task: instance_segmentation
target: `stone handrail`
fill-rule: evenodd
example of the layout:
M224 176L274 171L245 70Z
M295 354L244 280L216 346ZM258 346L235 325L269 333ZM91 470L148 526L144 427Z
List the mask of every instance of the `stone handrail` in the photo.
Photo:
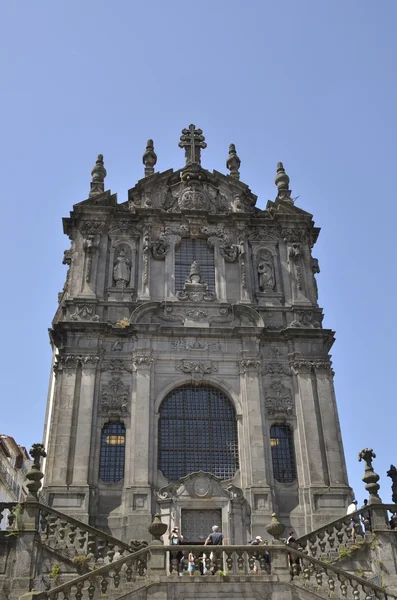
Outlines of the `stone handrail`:
M216 565L216 569L222 571L222 581L241 581L241 576L248 577L253 582L258 576L252 569L259 567L260 573L273 582L280 581L287 582L293 576L293 585L300 587L316 587L314 591L354 600L363 600L397 598L381 587L335 566L323 562L285 545L243 546L204 546L200 545L164 546L154 544L83 575L69 582L37 595L35 600L80 600L84 597L90 600L105 594L115 598L119 591L120 597L132 591L137 586L148 585L156 580L165 583L170 580L174 583L191 579L177 577L178 563L177 552L183 552L186 561L189 551L197 557L204 552L207 574L211 573L211 566ZM196 557L196 566L199 567L199 561Z
M39 521L38 525L42 542L58 551L65 552L72 561L75 556L82 556L87 558L87 562L98 566L112 562L125 552L131 553L147 546L147 542L133 540L128 544L76 519L45 505L37 503Z
M333 560L338 556L339 550L342 546L347 547L352 541L352 532L351 521L354 520L355 524L355 535L361 540L364 533L361 520L361 517L369 512L380 511L388 511L393 513L397 513L397 505L391 505L377 504L363 507L352 513L341 517L297 539L297 543L315 558L320 559L325 556L328 560ZM391 527L385 524L385 527Z
M292 568L295 584L301 584L306 585L312 583L322 590L329 596L336 592L336 597L351 598L354 600L370 600L374 597L380 600L387 600L387 598L397 598L397 596L391 593L387 593L385 589L363 578L350 573L334 565L329 564L312 557L300 551L288 547L288 552L291 557Z

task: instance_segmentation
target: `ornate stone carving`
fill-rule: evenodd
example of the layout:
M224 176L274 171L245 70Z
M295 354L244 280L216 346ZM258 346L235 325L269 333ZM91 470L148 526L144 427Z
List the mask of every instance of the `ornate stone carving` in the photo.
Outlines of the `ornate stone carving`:
M239 170L241 161L236 152L235 144L229 144L229 154L226 163L226 167L230 172L230 176L238 180L240 179L240 175Z
M382 502L381 498L379 497L378 492L381 486L377 483L379 479L379 475L375 473L372 464L372 460L376 458L376 454L374 453L373 449L369 448L365 448L359 452L358 458L359 462L363 460L365 463L365 472L362 481L366 484L365 489L369 492L370 496L368 504L377 504Z
M64 255L63 257L62 264L64 264L68 266L68 268L66 274L65 282L63 287L63 291L64 293L69 291L69 286L70 274L71 270L70 268L72 264L73 257L74 251L74 244L72 241L70 249L64 251Z
M265 405L268 411L269 415L273 415L281 413L292 415L294 407L291 390L284 386L280 380L276 380L270 385L265 394Z
M80 225L80 230L84 237L85 236L93 235L97 235L101 234L104 228L106 222L100 221L88 220L90 221L82 221Z
M204 227L200 230L203 234L208 235L208 245L213 248L216 244L219 247L220 253L227 262L234 262L237 258L239 253L239 249L237 245L232 243L230 237L225 233L223 229L219 228L214 228Z
M280 353L279 349L275 346L270 346L269 351L269 353L270 357L275 358L279 358L277 357L281 354Z
M101 408L104 413L115 412L126 413L128 408L130 393L130 388L122 382L121 378L117 376L114 376L109 383L103 386L101 393Z
M282 238L287 242L292 244L295 243L304 243L306 239L306 230L302 229L292 228L281 228L281 234Z
M321 315L314 314L312 311L300 310L298 311L294 311L294 320L287 326L290 328L321 328L321 323L317 319L319 316L321 319Z
M143 239L143 282L144 285L147 285L148 281L148 271L149 261L150 239L150 226L146 226L144 230Z
M114 351L122 351L123 349L124 342L120 341L121 340L118 340L114 341L111 347L111 350Z
M74 321L80 321L78 320L87 321L89 320L94 321L99 321L99 316L95 314L95 304L76 304L75 307L76 308L75 312L70 315L70 319Z
M184 373L190 373L192 377L192 382L198 384L203 380L204 375L209 375L214 372L218 370L217 366L210 361L197 361L187 360L183 359L180 364L176 366L176 369Z
M200 342L196 339L193 343L185 340L172 340L171 343L171 349L178 352L181 351L197 350L200 351L211 351L218 352L222 350L222 345L218 342Z
M313 368L317 371L326 373L333 374L332 365L331 360L310 360L298 358L292 362L292 368L296 374L301 373L309 373Z
M255 357L245 357L240 360L240 366L241 370L245 373L249 372L253 372L258 370L261 364L261 360L259 358Z
M152 242L151 246L153 258L160 260L164 259L170 248L170 244L168 236L166 232L162 232L154 242Z
M184 323L185 318L183 315L179 314L174 314L173 310L174 310L172 306L167 306L167 305L163 307L163 311L156 312L155 315L158 318L163 321L172 322L177 322Z
M74 368L78 366L96 367L100 359L100 357L94 354L81 355L73 354L57 354L56 357L56 361L53 368L56 374L61 368Z
M145 177L151 176L154 172L154 167L157 162L157 156L154 150L154 144L152 139L149 139L146 145L146 149L143 155L142 160L145 167L144 172Z
M100 235L89 235L83 239L83 248L86 255L86 271L85 279L88 283L91 278L92 265L93 255L99 247L100 241Z
M289 366L281 363L277 363L275 362L273 363L268 363L264 365L262 372L263 375L289 375L291 374L291 370Z
M275 227L265 226L254 227L256 228L251 230L248 236L248 240L251 242L270 240L277 241L279 238L279 233Z
M138 354L133 357L133 363L136 369L137 368L143 366L150 367L151 365L154 361L153 357L151 355L147 355L142 353L143 354Z
M208 210L209 199L202 186L199 182L192 181L189 186L180 192L178 199L178 205L181 210Z
M258 252L258 264L257 271L258 269L259 289L263 292L270 292L274 290L276 281L275 280L274 262L272 254L269 250L263 249Z
M114 235L122 235L135 236L135 237L139 236L139 232L130 220L126 219L121 219L111 223L109 226L109 234Z
M102 371L108 371L123 372L121 371L131 372L132 370L131 362L120 359L112 359L108 360L104 360L102 363L101 368Z
M185 155L186 165L194 164L201 165L201 149L204 149L208 146L205 142L205 138L201 129L196 129L194 124L190 124L188 129L184 128L180 138L179 147L185 149Z
M172 482L162 488L155 494L159 500L167 500L189 496L192 498L213 498L220 497L229 498L233 500L242 500L244 496L243 490L233 485L229 485L225 490L222 486L224 481L208 472L199 471L183 477L178 481Z
M217 323L229 323L233 322L235 317L234 316L233 308L230 306L226 307L223 307L219 309L219 316L213 316L209 318L209 322L210 324Z
M116 284L116 287L123 289L128 286L129 281L130 283L131 271L131 267L130 252L128 247L123 245L118 247L118 253L115 257L113 271L113 278Z
M192 262L189 275L185 281L184 289L176 293L177 299L183 301L190 300L194 302L207 301L213 301L217 298L213 292L208 291L208 284L202 280L201 269L199 264L196 260Z
M313 283L315 294L315 302L319 301L318 300L318 290L317 281L315 275L319 273L320 273L320 269L318 259L314 258L311 258L311 268L313 275Z
M387 476L391 478L392 482L392 502L397 505L397 470L395 466L391 464L389 471L387 471Z
M186 314L189 319L195 321L199 321L207 318L207 313L204 311L197 308L193 309L188 310Z
M215 210L215 212L220 213L225 213L229 212L229 202L227 198L227 197L222 194L218 190L216 194L214 199L212 200L212 204Z

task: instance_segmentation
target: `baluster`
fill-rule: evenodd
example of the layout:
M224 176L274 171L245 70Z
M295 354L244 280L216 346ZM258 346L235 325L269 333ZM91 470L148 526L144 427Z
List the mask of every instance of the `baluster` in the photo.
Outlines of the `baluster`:
M88 592L89 600L92 600L94 596L96 588L95 587L95 580L96 579L92 578L90 580L89 578L89 583Z
M77 540L79 545L79 549L81 550L84 548L86 540L86 531L83 529L79 529L79 536Z
M109 583L107 574L100 577L102 578L101 579L100 584L101 592L102 594L106 594L107 588Z
M335 528L331 527L327 529L328 535L328 543L331 549L335 548L334 547L335 539L334 533L334 529Z
M253 572L255 568L255 561L257 560L255 555L256 553L257 552L253 553L251 549L250 551L247 552L248 557L248 565L249 571ZM256 573L257 571L257 570L255 571Z
M333 593L335 590L335 582L331 575L329 575L328 578L328 584L330 592Z
M103 565L104 563L104 557L105 549L107 544L106 541L102 540L103 539L98 539L97 544L98 557L97 562L98 565Z
M40 512L40 526L41 532L46 533L48 533L47 527L48 525L48 519L47 521L48 512L43 509L41 509Z
M237 566L238 572L239 574L244 572L244 555L243 551L238 550L236 551L237 557Z
M107 545L108 547L107 556L109 560L109 563L112 563L114 558L115 552L114 547L115 549L115 545L111 543L108 543Z
M12 505L9 510L9 512L7 516L8 526L9 529L11 529L14 523L15 519L14 507Z
M318 586L321 587L322 587L323 583L323 572L319 571L320 572L316 572L316 581Z
M58 532L59 538L62 542L65 538L66 532L66 528L68 524L68 521L63 519L61 520L60 521L60 525L58 529Z
M120 572L121 566L115 568L114 571L113 580L115 589L116 588L118 588L120 583Z
M77 600L81 600L83 595L84 582L78 582L76 585L77 590L75 594L75 599Z
M68 587L67 589L63 591L63 600L69 600L70 596L70 591L71 591Z
M316 557L317 553L317 547L316 540L315 536L311 536L309 539L310 545L309 543L309 548L312 556L315 557Z
M2 508L0 505L0 524L3 518L3 513L6 509L6 508L3 504Z
M51 538L56 538L56 533L58 517L57 517L54 515L50 515L49 519L48 528L49 533L48 537Z
M309 570L307 563L304 567L303 572L303 576L304 580L309 581L310 581L310 568Z
M70 545L74 547L74 544L76 536L76 532L77 526L75 525L70 525L69 530L68 539L69 537L69 545Z
M347 586L345 581L343 581L340 585L340 587L341 593L343 597L347 597Z
M233 552L225 550L226 558L226 567L228 572L232 573L234 572L233 557Z
M88 553L92 554L94 557L96 553L96 537L94 534L88 533L87 549Z
M138 558L137 562L137 566L138 574L141 576L145 576L147 571L147 556L146 554Z
M131 565L132 564L129 564L126 569L126 580L127 582L131 582L133 579L133 569Z

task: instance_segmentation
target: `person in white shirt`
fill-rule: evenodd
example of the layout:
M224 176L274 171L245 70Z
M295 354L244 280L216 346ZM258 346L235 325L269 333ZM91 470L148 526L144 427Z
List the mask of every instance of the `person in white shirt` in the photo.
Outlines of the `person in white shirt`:
M357 509L357 504L358 504L357 500L353 500L347 509L347 515L353 514ZM355 520L356 519L352 518L350 523L351 529L351 537L353 542L355 542L356 537L355 524Z

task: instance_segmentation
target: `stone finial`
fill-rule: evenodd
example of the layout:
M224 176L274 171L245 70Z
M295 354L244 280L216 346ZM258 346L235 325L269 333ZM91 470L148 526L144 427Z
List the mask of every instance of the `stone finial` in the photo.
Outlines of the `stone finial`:
M366 484L365 488L369 493L370 495L368 503L371 504L381 503L382 501L378 494L380 487L378 483L379 475L374 472L372 465L372 460L377 457L371 448L365 448L359 452L358 457L360 463L362 459L366 463L364 476L362 477L362 481Z
M29 491L29 495L28 500L37 500L37 494L41 487L41 481L44 476L43 472L41 471L40 462L41 457L45 458L47 455L44 448L44 445L40 443L35 443L30 450L30 454L33 459L33 464L30 470L26 475L28 482L26 485Z
M387 472L387 476L391 478L392 480L392 502L397 505L397 470L395 466L391 464L389 471Z
M291 192L289 189L289 184L290 180L288 175L286 173L282 162L277 162L277 173L275 179L275 183L277 187L278 191L277 198L275 198L293 203L293 201L291 198Z
M91 171L92 179L90 186L91 186L89 197L91 197L104 192L104 181L107 174L106 170L104 166L103 156L102 154L98 154L95 166L93 168Z
M201 149L204 149L208 146L205 142L205 138L201 129L196 129L194 124L190 124L188 129L184 128L180 138L179 147L185 149L185 155L186 165L196 164L197 165L201 165Z
M162 544L161 536L165 533L167 529L167 525L161 521L161 517L160 514L155 514L152 522L148 528L149 532L154 538L151 544L158 544L156 545Z
M237 156L236 149L234 144L229 144L229 154L226 162L226 166L229 171L230 169L230 175L235 178L239 180L240 178L239 167L240 169L241 162L240 158Z
M144 174L146 178L154 173L154 167L157 162L157 156L154 150L154 144L152 139L148 139L146 146L146 149L143 155L142 159L145 166Z
M277 540L279 540L284 531L285 527L286 526L279 522L278 518L276 513L272 513L271 518L271 522L265 527L267 531L271 536Z

